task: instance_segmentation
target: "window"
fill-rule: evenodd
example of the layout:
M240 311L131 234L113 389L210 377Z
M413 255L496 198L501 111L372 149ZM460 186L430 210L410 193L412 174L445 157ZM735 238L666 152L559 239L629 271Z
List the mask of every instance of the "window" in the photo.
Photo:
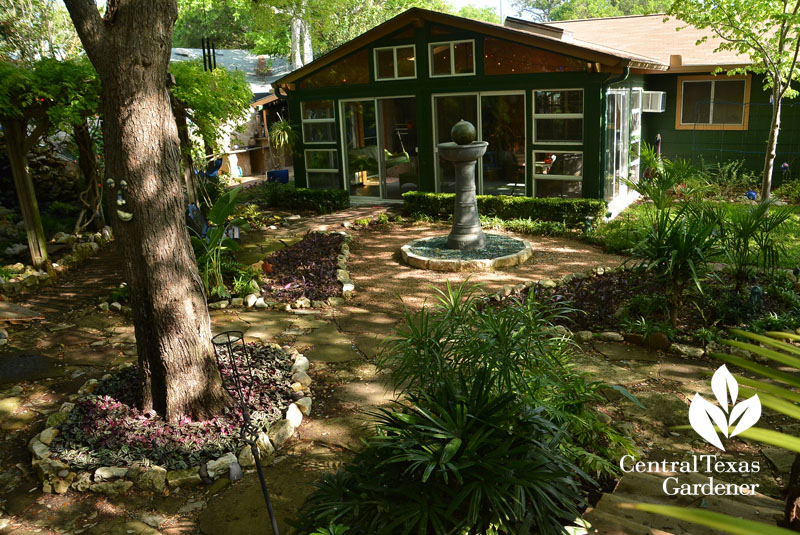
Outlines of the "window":
M308 183L308 187L314 189L339 189L338 157L336 149L307 149L305 152L305 160Z
M301 103L303 140L304 144L315 144L336 143L334 109L332 100L323 100L321 101L305 101Z
M430 65L430 76L434 77L451 76L466 76L475 74L474 41L471 40L467 41L456 41L437 43L432 43L429 45Z
M488 37L484 41L484 61L485 75L523 74L574 71L581 72L586 70L586 62L573 58L503 40Z
M553 151L534 151L534 176L535 188L534 193L536 197L559 197L572 198L581 197L582 193L583 163L583 152Z
M381 80L410 79L416 78L415 46L411 45L393 47L377 48L374 51L375 67L375 80Z
M583 144L583 89L567 89L565 90L534 90L534 143L543 144Z
M750 89L750 76L715 77L710 75L700 77L678 77L678 107L676 119L676 129L746 130L748 125L748 113Z

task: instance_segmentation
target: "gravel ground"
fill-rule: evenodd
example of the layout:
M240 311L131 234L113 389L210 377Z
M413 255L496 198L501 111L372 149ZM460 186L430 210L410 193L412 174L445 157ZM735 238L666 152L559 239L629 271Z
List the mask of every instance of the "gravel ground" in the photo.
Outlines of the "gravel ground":
M492 259L516 253L524 248L524 242L508 236L487 233L485 245L482 249L467 250L451 249L446 248L448 236L438 236L424 240L410 249L413 253L427 258L446 259Z
M402 313L401 296L404 304L412 308L420 308L424 301L432 296L432 287L445 288L448 281L457 285L468 278L473 283L480 284L485 291L494 292L507 285L513 285L530 280L557 278L566 274L584 271L599 266L615 267L623 261L623 257L602 253L600 248L572 239L526 236L509 233L504 235L529 241L534 249L534 256L525 264L500 271L477 273L438 272L414 268L401 263L400 247L415 239L449 233L450 226L445 224L419 224L406 226L395 225L353 231L355 239L351 246L352 255L348 264L351 276L356 285L355 304L396 317Z

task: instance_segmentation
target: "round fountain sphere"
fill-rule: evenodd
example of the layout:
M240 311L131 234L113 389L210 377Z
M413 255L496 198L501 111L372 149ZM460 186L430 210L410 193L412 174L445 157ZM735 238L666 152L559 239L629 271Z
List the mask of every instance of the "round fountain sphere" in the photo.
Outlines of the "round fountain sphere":
M468 145L476 140L477 134L475 126L471 123L462 119L453 126L450 133L451 134L451 138L457 145Z

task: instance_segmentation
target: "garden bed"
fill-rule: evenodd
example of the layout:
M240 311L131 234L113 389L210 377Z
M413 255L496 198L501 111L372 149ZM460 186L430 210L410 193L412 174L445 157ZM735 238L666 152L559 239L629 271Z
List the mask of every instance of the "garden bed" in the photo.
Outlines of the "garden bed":
M168 422L153 412L142 412L137 408L141 402L139 389L130 387L139 383L137 366L128 366L98 380L88 380L74 399L48 418L48 427L30 441L29 446L34 458L33 466L43 483L45 491L61 493L71 487L77 490L113 494L126 491L134 484L145 490L160 492L169 487L187 486L216 479L227 473L231 464L237 463L244 468L252 467L255 461L251 449L240 439L241 411L238 407L225 410L221 416L205 421L193 421L186 417L177 422ZM253 383L250 392L250 413L253 423L260 432L257 443L261 456L267 458L291 436L311 407L309 361L296 351L270 344L261 346L250 345ZM233 399L237 399L231 384L232 365L226 361L221 369L224 385ZM243 367L244 359L239 353L236 359L237 367Z
M346 233L337 233L309 232L302 241L273 253L265 259L262 269L265 277L265 283L262 287L262 297L266 300L273 300L282 303L300 303L310 307L317 303L329 302L329 298L339 298L353 291L353 285L346 268L346 262L349 252Z
M646 336L652 333L663 333L671 340L702 345L717 340L724 330L736 327L762 331L788 329L800 323L800 297L796 292L800 288L793 274L780 270L772 274L763 273L746 283L739 292L734 291L735 281L722 265L718 265L716 271L702 283L703 293L693 287L688 290L676 326L670 325L663 281L653 274L640 270L597 270L593 273L571 275L549 284L538 284L522 291L524 295L533 290L541 300L568 304L573 310L557 322L576 331L618 331Z

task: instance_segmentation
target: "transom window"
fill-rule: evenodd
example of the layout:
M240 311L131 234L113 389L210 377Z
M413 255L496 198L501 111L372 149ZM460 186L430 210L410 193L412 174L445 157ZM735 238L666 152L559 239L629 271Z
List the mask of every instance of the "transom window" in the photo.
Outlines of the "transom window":
M563 145L582 144L583 140L584 105L582 89L548 89L548 90L534 90L534 144L559 144Z
M465 41L452 41L446 42L430 43L429 48L430 77L457 76L467 76L475 74L475 65L474 40L467 40Z
M717 129L746 130L748 121L748 110L750 86L750 78L745 76L733 77L707 77L678 77L678 98L679 106L677 111L676 124L676 129Z
M303 140L304 144L323 144L336 142L334 108L332 100L322 100L318 101L305 101L301 103L302 125Z
M413 44L393 47L377 48L374 51L375 75L375 80L416 79L416 73L415 48Z

